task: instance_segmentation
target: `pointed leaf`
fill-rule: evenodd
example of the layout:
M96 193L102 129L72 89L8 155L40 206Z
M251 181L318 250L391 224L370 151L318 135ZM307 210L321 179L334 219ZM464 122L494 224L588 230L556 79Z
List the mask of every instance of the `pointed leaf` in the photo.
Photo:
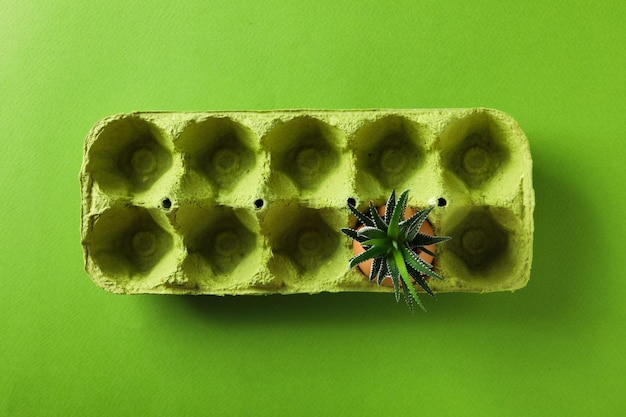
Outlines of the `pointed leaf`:
M378 246L372 246L366 250L362 253L353 257L349 262L349 270L361 263L369 259L374 258L381 255L385 252L385 248L382 248Z
M421 251L422 251L436 259L439 257L433 252L432 252L424 247L419 247L418 250Z
M435 297L435 295L432 291L427 282L424 278L424 275L420 273L420 272L416 270L409 264L407 264L407 269L412 278L413 278L418 285L432 297Z
M395 188L391 193L389 198L386 204L384 219L387 224L391 223L390 222L391 217L395 207Z
M409 290L410 294L418 305L425 311L425 309L419 297L416 292L414 287L412 283L401 251L396 249L393 253L394 259L404 283L404 284Z
M413 247L421 247L425 246L434 245L447 241L452 238L448 236L433 236L421 233L417 233L417 234L414 238L410 240L410 245Z
M367 238L359 235L357 230L353 229L346 228L342 228L341 231L346 235L352 239L357 241L361 243L368 239Z
M424 212L429 209L427 208L428 209L424 209L416 211L412 216L400 222L403 226L407 229L413 225L416 220L417 222L419 218L424 218L424 219L428 216L424 216Z
M400 221L403 217L406 207L408 195L408 189L402 192L394 209L389 225L388 235L394 239L398 238L400 231L399 225Z
M432 206L417 212L409 219L405 225L405 235L407 241L412 241L415 236L419 231L422 225L427 218L429 214L433 207Z
M405 301L411 313L414 313L414 307L413 302L414 300L410 293L409 288L408 286L402 284L402 288Z
M374 246L374 245L386 248L387 250L390 246L390 241L387 239L370 239L362 241L362 245Z
M383 261L384 258L380 257L377 257L373 259L372 267L370 271L369 280L370 281L374 281L378 275L380 271Z
M387 224L383 220L374 206L372 202L370 202L370 213L375 224L375 227L386 232L387 232L388 228Z
M403 245L402 250L403 255L406 262L412 267L416 270L421 273L440 280L444 279L432 270L432 265L427 263L418 256L411 250L405 245Z
M364 214L357 210L355 207L350 204L348 204L348 206L352 213L356 216L360 223L361 223L366 226L375 226L373 220L368 217Z
M388 269L388 273L391 277L394 288L395 298L396 296L396 302L399 302L400 296L400 288L399 283L400 277L400 273L395 261L392 257L387 259Z
M389 274L389 269L387 259L383 257L381 257L381 266L377 276L377 281L378 285L381 285L383 281Z
M412 265L415 269L420 270L423 264L425 268L432 268L431 264L427 263L423 260L410 248L406 244L402 246L401 250L406 263ZM414 265L415 263L419 263L419 267Z
M358 231L358 234L367 238L372 239L386 239L387 235L384 231L374 227L364 227Z

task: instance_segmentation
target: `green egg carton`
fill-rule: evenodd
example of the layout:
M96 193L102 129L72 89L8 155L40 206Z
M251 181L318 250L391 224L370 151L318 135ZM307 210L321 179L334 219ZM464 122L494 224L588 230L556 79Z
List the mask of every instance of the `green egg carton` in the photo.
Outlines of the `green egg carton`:
M81 233L86 271L98 286L115 293L200 294L283 294L351 291L390 292L394 289L370 282L357 268L348 270L348 260L353 256L351 240L339 232L343 227L356 227L356 220L348 208L348 200L364 211L370 201L382 206L392 190L410 189L408 205L419 208L437 204L429 218L436 234L453 237L438 247L434 270L446 279L429 281L434 292L486 292L518 289L526 285L531 272L534 197L529 143L515 120L501 111L483 108L461 109L394 110L306 110L207 112L141 112L111 116L96 123L85 140L84 157L80 175L82 196Z

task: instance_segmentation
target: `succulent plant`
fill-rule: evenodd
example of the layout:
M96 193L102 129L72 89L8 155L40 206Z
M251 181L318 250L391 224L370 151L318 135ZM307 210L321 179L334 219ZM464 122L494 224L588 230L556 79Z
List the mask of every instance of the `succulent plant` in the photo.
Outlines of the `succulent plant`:
M361 213L354 205L347 203L350 209L364 227L357 229L343 228L342 232L362 245L365 251L353 257L349 262L350 269L367 260L373 259L369 280L377 280L379 286L388 275L392 281L396 298L399 302L401 288L408 307L413 311L413 302L417 303L424 311L425 309L415 290L411 278L432 297L435 297L426 280L428 276L440 280L444 279L433 271L433 265L426 262L418 256L419 252L423 251L434 257L434 253L428 250L427 246L436 244L449 240L449 236L432 236L421 233L420 228L434 206L418 211L408 219L404 219L409 190L403 191L397 201L393 190L387 202L384 215L379 214L374 204L370 201L369 214Z

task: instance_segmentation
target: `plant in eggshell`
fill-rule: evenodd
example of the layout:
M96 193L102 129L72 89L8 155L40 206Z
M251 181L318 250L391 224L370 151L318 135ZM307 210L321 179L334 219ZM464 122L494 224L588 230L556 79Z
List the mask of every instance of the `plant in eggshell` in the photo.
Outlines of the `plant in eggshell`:
M376 280L379 286L386 277L390 277L393 284L396 300L399 301L401 290L408 306L413 312L413 303L416 302L424 311L425 309L414 287L412 279L431 296L435 297L427 282L428 276L442 281L442 277L433 271L433 265L423 260L418 254L424 252L434 257L434 253L426 247L441 243L451 238L447 236L432 236L422 233L420 229L434 206L429 207L418 211L407 219L404 218L408 197L408 190L403 191L397 201L393 190L386 203L384 215L379 213L371 201L367 213L359 212L353 204L348 203L349 208L363 226L357 229L346 228L340 229L343 233L363 246L364 252L356 255L350 260L348 265L350 269L369 259L373 259L369 280Z

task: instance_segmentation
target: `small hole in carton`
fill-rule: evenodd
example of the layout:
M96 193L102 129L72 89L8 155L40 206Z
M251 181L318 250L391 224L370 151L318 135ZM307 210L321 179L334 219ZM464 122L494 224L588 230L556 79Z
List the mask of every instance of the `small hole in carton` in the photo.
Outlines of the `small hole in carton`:
M447 200L445 198L441 197L437 199L437 206L442 207L446 206L447 204Z
M258 199L254 201L254 205L256 209L260 209L262 208L264 204L264 200L262 199Z
M162 207L167 210L171 208L172 204L171 200L169 198L165 198L162 202Z

